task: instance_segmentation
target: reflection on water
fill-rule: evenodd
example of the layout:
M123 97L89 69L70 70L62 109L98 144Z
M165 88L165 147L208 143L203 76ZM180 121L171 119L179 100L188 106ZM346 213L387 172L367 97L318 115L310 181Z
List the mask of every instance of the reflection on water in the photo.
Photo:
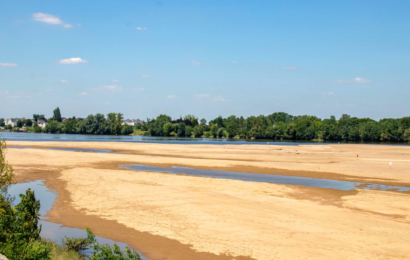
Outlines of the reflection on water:
M160 167L132 164L134 165L123 165L119 167L123 168L138 171L163 172L173 174L183 174L193 176L207 177L255 182L273 183L278 184L297 185L313 187L326 188L341 190L366 189L387 190L406 191L410 191L410 187L390 186L370 183L366 183L343 181L324 179L277 175L258 174L250 173L236 172L212 170L206 170L183 167L178 167L174 166L170 168L164 167Z
M19 194L25 194L27 189L35 190L35 195L37 200L40 200L41 206L40 210L40 214L43 216L51 209L53 205L55 200L58 196L57 194L43 185L44 181L42 180L38 180L29 182L10 185L8 191L10 195L15 197L13 204L15 205L19 203L20 199ZM65 236L70 237L87 237L86 231L81 229L64 227L60 224L53 223L44 221L47 217L41 217L39 222L42 226L41 237L50 239L56 242L61 246L62 240ZM112 240L105 238L96 236L97 241L101 244L107 244L111 245L117 244L123 251L127 245L127 244L120 242L116 242ZM142 260L147 260L149 259L140 254ZM84 251L85 255L90 252Z

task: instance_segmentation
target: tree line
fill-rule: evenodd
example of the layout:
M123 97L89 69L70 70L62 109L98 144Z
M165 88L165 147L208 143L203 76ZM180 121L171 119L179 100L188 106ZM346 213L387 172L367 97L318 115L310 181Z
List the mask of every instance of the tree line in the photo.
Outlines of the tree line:
M277 112L269 115L251 116L247 118L242 117L237 117L233 115L226 118L220 116L208 122L204 119L198 120L194 115L188 115L178 120L172 120L170 116L164 115L160 115L154 119L147 119L147 122L141 128L147 131L145 135L160 136L172 136L228 138L261 139L286 140L320 140L343 141L371 141L410 142L410 117L405 117L397 119L383 119L378 121L368 118L362 118L352 117L345 114L337 120L333 115L328 119L321 119L315 116L301 115L303 116L295 116L282 112Z
M264 139L285 140L350 141L401 142L410 142L410 116L396 119L388 118L377 121L369 118L358 118L343 114L338 120L333 116L323 120L315 116L304 115L295 116L282 112L276 112L269 115L250 116L246 118L233 115L226 118L220 116L208 122L204 119L199 119L192 114L173 121L170 116L162 114L155 118L149 118L134 127L143 131L149 136L207 137L222 138ZM45 119L44 115L33 115L34 121L43 120L48 122L47 126L42 129L35 122L33 126L31 120L17 123L19 127L25 126L30 127L29 131L34 132L80 134L119 135L128 135L133 133L133 127L123 123L123 113L109 113L106 117L102 114L90 115L84 119L75 117L62 120L60 109L56 108L53 112L53 117Z

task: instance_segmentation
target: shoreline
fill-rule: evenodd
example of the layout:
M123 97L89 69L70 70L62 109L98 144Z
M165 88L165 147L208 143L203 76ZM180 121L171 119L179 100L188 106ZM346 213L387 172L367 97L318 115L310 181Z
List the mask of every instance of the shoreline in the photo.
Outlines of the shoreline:
M396 162L399 172L393 175L387 170L376 174L374 169L380 169L380 161L385 155L407 158L410 150L405 148L392 151L386 147L371 149L359 145L347 146L286 146L224 146L202 145L192 146L159 144L50 142L9 142L8 145L34 146L44 148L48 146L94 148L133 152L130 154L110 154L71 152L42 149L9 149L7 156L14 168L18 181L44 179L47 186L56 190L59 196L52 210L47 214L49 221L71 227L81 228L90 227L97 235L128 244L152 260L166 259L270 259L274 255L287 259L304 258L327 259L336 252L342 256L356 252L375 259L373 243L385 241L376 253L385 256L396 247L393 259L403 259L409 252L404 245L398 250L401 241L410 239L410 206L410 197L407 193L371 190L357 190L345 191L289 185L258 183L147 172L136 172L117 168L119 164L139 162L146 165L183 165L195 168L271 173L275 166L289 169L275 169L280 172L299 176L356 179L374 179L384 183L395 181L401 184L408 184L408 162ZM342 149L360 149L366 159L374 159L377 161L362 161L350 158L353 153ZM359 222L366 234L355 231ZM316 169L319 165L321 171L301 171L305 168ZM375 230L373 226L383 226L382 232ZM320 242L321 247L311 251ZM330 222L322 219L338 219ZM331 245L336 240L339 246Z

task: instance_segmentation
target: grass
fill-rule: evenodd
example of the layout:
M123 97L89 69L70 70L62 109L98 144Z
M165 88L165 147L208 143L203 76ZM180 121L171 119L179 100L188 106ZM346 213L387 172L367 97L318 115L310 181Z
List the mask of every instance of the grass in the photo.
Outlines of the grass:
M81 254L77 252L72 250L68 250L64 247L60 247L56 242L46 239L41 239L44 244L49 248L51 248L51 253L50 258L53 260L82 260L84 259Z
M147 131L143 131L139 129L134 129L132 134L130 135L145 135L143 134Z

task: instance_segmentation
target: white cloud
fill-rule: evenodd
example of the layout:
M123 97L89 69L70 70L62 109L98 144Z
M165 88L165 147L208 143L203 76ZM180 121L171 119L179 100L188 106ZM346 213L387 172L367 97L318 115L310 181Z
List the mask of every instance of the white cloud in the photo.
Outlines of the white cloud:
M110 102L106 102L105 105L108 105L106 106L110 105Z
M237 64L239 62L235 61L232 61L233 64Z
M219 102L223 102L227 101L227 99L220 95L216 96L213 98L213 101Z
M299 67L295 66L284 66L283 69L286 70L295 70Z
M4 91L0 91L0 94L3 95L8 95L9 93L9 91L5 90Z
M353 79L342 80L336 81L339 83L370 83L373 81L366 79L357 77Z
M66 28L71 28L74 26L71 24L64 24L63 27Z
M79 96L87 96L90 94L86 92L81 92L80 94L79 92Z
M167 98L170 99L176 99L177 96L172 94L170 95L168 95Z
M77 26L82 26L82 25L78 23Z
M141 77L148 78L152 76L149 74L141 74Z
M19 66L17 64L13 63L0 63L0 66L9 67L14 67Z
M201 63L202 62L193 60L189 62L191 63L189 64L196 65L201 65Z
M116 79L114 79L110 80L114 83L116 83L120 82L120 81Z
M49 14L47 14L39 12L40 13L34 13L32 16L33 20L40 22L44 22L45 23L58 25L63 23L64 22L57 17L53 15Z
M58 82L65 84L68 83L68 80L63 79Z
M333 95L334 93L333 92L329 92L328 95Z
M140 31L143 30L147 30L147 27L136 27L136 29Z
M207 99L211 97L211 95L207 94L199 94L195 95L195 98L198 99Z
M334 92L329 92L327 93L325 92L320 93L323 95L334 95Z
M120 86L115 85L112 85L108 86L101 86L97 88L94 88L94 90L106 92L121 92L123 88Z
M221 95L218 95L214 96L207 94L198 94L194 96L196 98L194 99L208 100L217 102L221 102L230 101Z
M6 97L13 99L18 98L30 98L30 92L24 91L16 91L11 95ZM9 93L7 90L7 94Z
M71 64L86 63L89 61L85 60L84 60L79 57L75 58L63 59L58 62L61 64Z

